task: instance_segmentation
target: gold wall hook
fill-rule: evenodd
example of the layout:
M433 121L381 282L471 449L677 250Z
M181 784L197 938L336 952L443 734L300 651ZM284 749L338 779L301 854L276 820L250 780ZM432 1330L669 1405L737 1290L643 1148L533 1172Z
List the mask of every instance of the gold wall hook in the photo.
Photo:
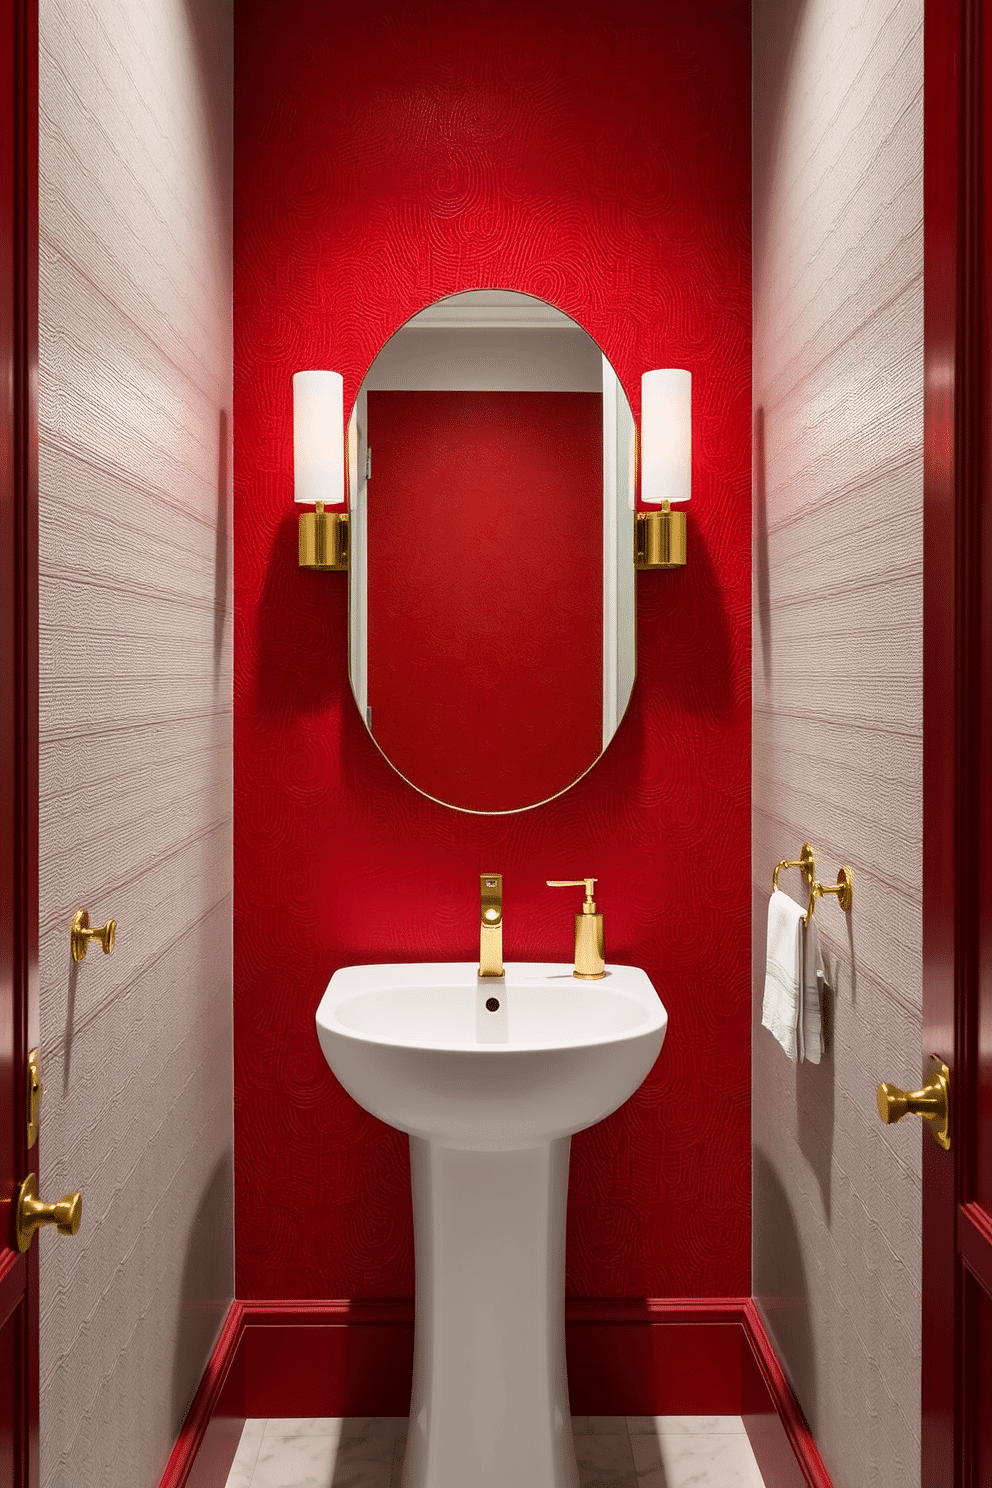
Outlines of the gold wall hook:
M810 886L810 897L806 920L807 925L812 918L817 898L827 894L837 895L840 906L846 913L851 910L853 902L853 879L850 868L844 866L839 870L836 885L825 885L815 879Z
M936 1056L931 1056L927 1082L920 1090L909 1092L889 1083L882 1083L877 1089L877 1105L880 1118L886 1124L894 1124L908 1114L919 1114L926 1123L933 1137L944 1150L950 1150L950 1129L949 1068Z
M32 1172L23 1182L19 1191L15 1217L15 1233L17 1249L22 1253L28 1250L35 1232L44 1225L55 1224L61 1234L75 1235L80 1228L82 1209L82 1195L78 1192L67 1195L55 1203L47 1203L38 1199L37 1176Z
M110 955L114 947L116 931L116 921L111 919L102 927L91 928L87 911L79 910L73 918L71 929L71 954L74 961L79 962L85 959L90 939L97 939L101 944L105 955Z
M817 898L828 894L837 895L840 906L845 912L850 912L853 904L853 876L850 868L845 865L839 870L836 885L826 885L816 879L814 850L810 842L805 842L798 860L781 860L773 871L773 892L777 891L779 874L783 869L800 868L804 882L809 890L808 906L804 921L807 925L812 921Z

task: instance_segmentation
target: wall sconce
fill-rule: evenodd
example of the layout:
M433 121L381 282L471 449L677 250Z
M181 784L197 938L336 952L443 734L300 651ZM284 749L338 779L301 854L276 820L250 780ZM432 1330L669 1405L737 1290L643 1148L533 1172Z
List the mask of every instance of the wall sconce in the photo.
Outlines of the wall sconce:
M659 511L637 512L635 531L635 567L639 569L671 568L686 565L686 517L684 511L671 511L671 502L686 502L691 497L691 372L681 369L654 369L642 376L641 451L641 500L644 504L661 506Z
M349 565L349 517L347 512L326 512L325 507L344 505L345 450L343 428L343 377L334 371L308 370L293 375L295 502L315 505L315 511L301 513L299 520L299 567L323 570L347 570Z

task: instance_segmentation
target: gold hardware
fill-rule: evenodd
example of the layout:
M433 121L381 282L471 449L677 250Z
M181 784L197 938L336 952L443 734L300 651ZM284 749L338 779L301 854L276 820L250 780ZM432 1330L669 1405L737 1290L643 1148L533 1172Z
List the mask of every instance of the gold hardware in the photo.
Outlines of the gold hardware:
M480 874L481 894L480 961L478 976L486 978L502 978L504 974L502 955L502 876L498 874Z
M906 1114L917 1114L922 1117L935 1140L945 1150L949 1150L951 1145L949 1128L950 1124L949 1069L937 1056L931 1056L927 1081L919 1091L907 1092L894 1085L883 1083L877 1089L877 1105L880 1118L886 1124L898 1123Z
M836 885L826 885L816 880L814 849L808 841L803 846L799 860L780 860L773 872L773 892L778 889L778 878L781 870L797 867L801 869L803 879L809 891L809 899L805 922L808 926L814 916L816 899L828 894L837 895L840 906L845 912L850 912L853 904L853 876L849 866L844 866L839 870Z
M47 1224L55 1224L61 1234L75 1235L80 1228L82 1209L82 1195L78 1192L67 1195L55 1203L40 1201L37 1196L37 1176L32 1172L23 1182L19 1191L15 1217L15 1231L17 1250L23 1253L28 1250L35 1231Z
M796 867L800 868L805 882L809 887L814 880L815 868L814 852L811 844L807 842L803 846L799 861L781 860L774 869L773 876L773 891L777 891L779 874L781 870Z
M549 887L585 887L585 896L582 912L575 916L575 966L573 977L580 979L602 979L605 974L603 915L597 913L593 893L596 879L588 877L580 880L558 881L545 881Z
M37 1048L29 1052L27 1063L27 1146L30 1150L35 1144L38 1137L40 1105L44 1091L41 1079L39 1054Z
M317 501L314 512L303 512L299 519L299 566L324 571L346 571L349 567L349 543L350 527L348 513L327 513L323 503Z
M635 568L640 570L673 568L685 565L687 552L686 515L683 511L672 512L669 501L664 501L659 510L637 512L635 527Z
M90 940L95 939L100 941L105 955L111 955L115 944L116 926L115 919L110 919L103 927L91 928L87 911L81 910L74 915L71 928L71 949L72 959L77 963L85 959Z

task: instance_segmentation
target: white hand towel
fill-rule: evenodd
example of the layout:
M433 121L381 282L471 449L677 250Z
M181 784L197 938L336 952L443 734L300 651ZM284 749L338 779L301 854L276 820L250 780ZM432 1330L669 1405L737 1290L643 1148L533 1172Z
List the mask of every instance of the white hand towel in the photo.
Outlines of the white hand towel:
M801 1004L802 1012L800 1025L801 1037L799 1056L815 1064L819 1064L824 1047L822 1025L822 993L825 980L825 971L815 919L807 926L802 924L803 954L803 970Z
M780 1043L791 1061L795 1062L799 1059L802 1022L802 959L801 926L804 909L783 892L775 889L770 898L768 912L766 973L763 1001L762 1023Z

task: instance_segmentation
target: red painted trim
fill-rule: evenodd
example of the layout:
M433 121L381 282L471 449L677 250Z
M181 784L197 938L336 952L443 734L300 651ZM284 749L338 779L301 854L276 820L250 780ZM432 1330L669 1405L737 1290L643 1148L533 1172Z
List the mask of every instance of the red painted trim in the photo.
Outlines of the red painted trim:
M719 1298L566 1298L566 1323L641 1323L660 1324L683 1323L718 1323L739 1324L750 1299L745 1297L723 1297Z
M238 1302L246 1327L298 1326L302 1324L346 1324L414 1325L414 1299L345 1299L316 1300L266 1299Z
M743 1396L741 1320L746 1298L707 1299L568 1299L566 1303L566 1343L572 1407L576 1414L673 1414L698 1412L741 1413ZM403 1299L295 1301L277 1299L243 1303L244 1333L238 1361L243 1372L226 1397L228 1412L247 1416L404 1414L408 1408L412 1375L414 1302Z
M712 1322L739 1323L750 1299L745 1297L695 1299L641 1298L567 1298L565 1307L567 1323L631 1323ZM243 1313L245 1326L275 1326L313 1322L372 1324L412 1324L414 1319L414 1299L324 1299L320 1300L264 1299L237 1302Z
M924 492L923 1059L936 1052L951 1067L951 1154L923 1139L923 1260L921 1481L923 1488L978 1481L971 1455L981 1425L977 1404L977 1315L966 1308L964 1260L978 1276L992 1263L978 1256L982 1230L961 1219L958 1205L973 1197L976 1159L978 930L981 925L982 783L987 746L982 725L982 589L991 559L982 550L985 403L983 345L985 165L983 161L983 0L926 0L924 21Z
M767 1488L831 1488L831 1481L751 1298L693 1298L571 1298L565 1303L572 1409L578 1414L742 1414ZM234 1302L159 1488L223 1488L237 1442L229 1425L248 1416L383 1414L405 1414L409 1397L414 1308L410 1299L270 1300ZM224 1448L207 1456L207 1432L212 1418L225 1424Z
M767 1488L832 1488L831 1480L805 1419L772 1345L759 1312L752 1299L748 1299L743 1309L742 1320L745 1337L774 1411L783 1429L795 1463L803 1476L797 1479L780 1451L776 1452L774 1441L770 1434L759 1429L751 1416L745 1412L746 1426Z
M4 1134L0 1164L0 1251L3 1258L2 1308L4 1320L0 1350L4 1373L0 1456L4 1481L14 1488L35 1488L39 1480L38 1245L25 1256L11 1255L13 1197L29 1169L41 1171L37 1152L28 1153L23 1108L28 1050L38 1042L38 520L37 491L37 207L37 0L6 0L0 7L0 65L4 106L0 114L0 545L4 553L0 590L3 683L0 692L0 869L4 906L0 936L0 1065Z
M27 1283L27 1257L14 1251L8 1251L0 1257L0 1329L4 1326L23 1299Z
M831 1488L829 1476L751 1299L572 1299L566 1305L572 1403L577 1413L658 1414L697 1411L743 1414L767 1488ZM408 1395L414 1307L409 1299L335 1299L320 1301L272 1300L234 1302L160 1488L223 1488L237 1440L229 1430L223 1450L204 1462L210 1416L231 1423L247 1415L404 1413L394 1396L397 1386ZM371 1390L364 1410L328 1392ZM350 1364L347 1380L333 1362Z
M970 1203L958 1207L958 1245L962 1258L968 1269L985 1291L992 1297L992 1219L978 1203Z
M215 1411L219 1419L222 1393L232 1371L244 1331L244 1308L236 1299L231 1306L161 1480L159 1488L193 1488L193 1481L200 1488L223 1488L235 1454L240 1431L225 1434L225 1443L230 1441L230 1456L223 1450L218 1454L212 1454L209 1465L197 1457L204 1445ZM198 1470L193 1480L194 1467Z

